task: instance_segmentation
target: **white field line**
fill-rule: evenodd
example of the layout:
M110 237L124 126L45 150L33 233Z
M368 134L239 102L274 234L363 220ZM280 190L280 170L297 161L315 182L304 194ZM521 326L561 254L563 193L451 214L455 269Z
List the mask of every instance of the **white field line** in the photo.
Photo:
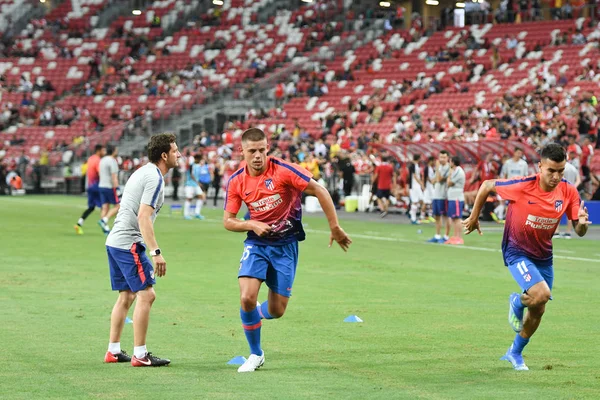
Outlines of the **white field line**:
M380 241L409 243L414 244L439 246L439 244L428 243L424 241L418 241L394 237L388 237L350 233L351 238L357 238ZM27 203L32 204L55 206L76 209L80 208L84 209L88 198L82 197L82 202L81 206L66 203L57 203L52 201L42 200L38 198L19 198L27 201ZM461 245L459 246L445 246L445 248L456 249L462 249L475 251L496 252L501 252L501 250L493 248ZM600 259L595 259L557 255L554 255L554 258L567 260L600 263ZM325 234L329 235L330 231L309 229L304 229L308 233ZM181 215L171 215L166 209L158 215L165 217L181 217ZM222 219L207 219L200 222L209 223L221 223ZM556 250L556 252L569 253L575 253L568 250ZM368 231L368 233L378 233L375 231ZM596 255L600 257L600 254L594 254ZM14 204L19 204L15 202Z
M439 244L429 243L422 241L418 241L406 239L390 237L386 237L369 235L349 233L351 238L357 238L371 240L391 242L398 242L414 244L440 246ZM449 245L444 248L453 249L461 249L475 251L495 252L496 254L502 250L485 247L481 247L460 245L455 246ZM592 259L588 258L554 255L554 258L567 260L600 263L600 259ZM308 233L325 234L329 235L330 231L309 229L304 229Z

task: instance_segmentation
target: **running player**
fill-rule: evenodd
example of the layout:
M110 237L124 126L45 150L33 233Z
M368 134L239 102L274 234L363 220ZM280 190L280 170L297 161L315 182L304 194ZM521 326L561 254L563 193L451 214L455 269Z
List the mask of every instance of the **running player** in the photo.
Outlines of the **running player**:
M156 269L156 276L161 277L166 275L166 263L155 237L153 223L163 204L164 198L164 177L171 168L177 167L180 154L175 142L176 138L174 134L159 134L151 137L148 146L149 162L131 175L124 188L121 205L112 230L107 237L106 244L112 289L120 292L112 311L109 345L105 358L106 363L129 362L135 367L150 367L168 365L171 360L158 358L147 351L146 342L150 311L156 296L153 286L156 282L153 264ZM137 302L133 313L134 353L131 359L121 348L120 339L127 314L132 304L137 297ZM148 248L153 262L145 255Z
M428 242L435 243L443 243L449 240L450 225L447 217L448 199L447 201L448 193L447 180L450 172L449 157L449 153L442 149L438 157L434 179L434 188L432 206L432 210L436 225L436 233L434 237L428 240ZM444 237L441 236L441 231L443 222L446 228Z
M316 196L328 220L331 232L329 247L335 239L345 252L351 243L350 238L339 225L333 202L327 190L311 178L311 173L298 166L267 155L268 147L265 132L256 128L251 128L242 133L242 151L247 164L232 175L227 184L224 211L224 228L234 232L248 232L238 274L241 305L240 314L244 331L252 353L245 363L239 367L238 372L251 372L261 367L265 359L260 340L262 319L280 318L284 314L291 294L298 258L298 242L305 238L301 220L301 193ZM269 288L268 301L257 306L258 292L263 281ZM251 220L240 221L236 217L243 201L249 207Z
M192 219L191 210L191 205L194 198L196 199L195 215L197 219L204 219L200 212L203 202L204 194L198 181L197 173L201 158L201 154L196 154L194 157L194 162L190 164L186 172L186 178L184 188L186 200L184 204L184 217L187 221Z
M109 145L106 150L107 154L101 160L99 166L99 191L102 204L101 214L101 218L98 223L107 235L110 231L108 221L117 214L119 207L119 200L118 185L119 187L118 175L119 167L116 158L118 154L118 148ZM114 207L110 208L111 204Z
M100 197L98 183L99 185L99 166L101 159L105 154L105 149L103 145L97 144L95 147L95 153L87 159L87 173L86 171L87 183L88 209L83 213L74 227L77 234L82 235L83 231L82 226L86 218L94 211L95 207L102 208L102 203Z
M577 190L563 179L566 161L566 152L562 146L553 143L545 146L542 150L538 174L511 180L488 180L484 182L478 192L472 213L463 223L466 235L475 230L481 234L479 223L479 215L489 194L494 191L509 202L502 246L504 262L522 290L522 294L514 293L509 296L509 323L516 334L514 341L502 359L511 362L515 370L528 370L521 353L539 326L545 310L546 303L550 300L553 283L553 265L552 236L564 213L571 220L576 233L580 236L585 236L589 225L587 209L580 200ZM523 319L525 307L528 311Z

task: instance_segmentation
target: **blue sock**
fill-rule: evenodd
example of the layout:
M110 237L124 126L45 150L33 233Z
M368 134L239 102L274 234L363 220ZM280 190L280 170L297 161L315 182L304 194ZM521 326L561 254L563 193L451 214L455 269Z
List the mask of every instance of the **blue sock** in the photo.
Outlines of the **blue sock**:
M263 304L262 302L259 308L259 312L262 319L273 319L273 317L269 314L268 309L268 301L265 301Z
M262 355L262 352L260 344L260 335L262 322L258 309L254 308L252 311L248 312L243 311L243 309L240 309L240 314L245 334L250 347L251 354Z
M525 307L521 300L521 296L519 294L519 296L514 298L513 303L515 306L521 309L524 309Z
M516 334L511 350L512 353L521 354L525 346L529 343L530 339L526 339L520 336L520 334Z

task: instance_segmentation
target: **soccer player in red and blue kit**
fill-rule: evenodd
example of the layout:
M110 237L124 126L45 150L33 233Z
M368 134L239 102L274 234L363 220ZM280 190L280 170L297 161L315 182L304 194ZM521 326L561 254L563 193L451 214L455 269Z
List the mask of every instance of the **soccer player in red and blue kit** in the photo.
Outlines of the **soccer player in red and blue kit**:
M563 179L566 161L566 152L562 146L552 143L542 149L538 175L508 179L486 180L479 189L471 216L463 222L466 234L476 230L481 234L478 218L489 194L494 191L509 203L502 245L504 262L522 290L522 294L514 293L509 296L509 323L517 334L512 345L501 359L511 362L515 370L528 370L522 356L522 351L538 328L545 310L546 303L550 300L553 281L553 264L552 237L564 213L572 222L575 231L580 237L585 235L589 225L587 208L580 199L576 188ZM525 307L528 311L523 319Z
M327 190L313 179L311 173L301 167L267 155L268 147L265 132L256 128L251 128L242 133L242 149L246 165L235 172L227 182L224 210L224 226L227 230L237 232L248 232L238 274L241 306L240 315L251 353L246 362L238 368L238 372L252 372L264 365L264 355L260 341L262 319L280 318L284 314L291 294L298 258L298 242L304 240L305 236L301 220L301 192L317 197L328 220L331 232L330 247L334 239L345 252L352 241L339 225L333 202ZM243 201L248 207L251 219L242 221L235 218ZM263 281L269 288L268 301L257 304L258 294Z

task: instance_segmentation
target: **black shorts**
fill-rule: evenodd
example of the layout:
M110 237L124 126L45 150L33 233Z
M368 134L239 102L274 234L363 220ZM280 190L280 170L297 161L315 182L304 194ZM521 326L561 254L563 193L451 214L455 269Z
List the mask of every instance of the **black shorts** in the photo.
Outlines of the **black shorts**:
M386 198L384 199L389 199L391 193L389 189L384 190L382 189L378 189L376 194L377 198L381 199Z
M208 190L210 186L210 184L206 183L204 183L200 182L200 186L203 192L206 194L208 193Z

